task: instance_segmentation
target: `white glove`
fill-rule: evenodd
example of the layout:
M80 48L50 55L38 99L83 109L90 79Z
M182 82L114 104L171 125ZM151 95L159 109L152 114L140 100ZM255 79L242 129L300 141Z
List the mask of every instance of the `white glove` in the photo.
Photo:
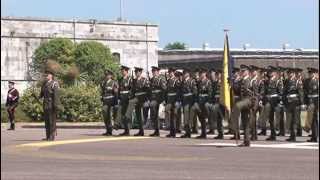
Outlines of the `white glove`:
M259 101L259 106L262 107L263 105L262 101Z
M307 106L303 104L304 105L299 106L301 107L301 110L306 110Z

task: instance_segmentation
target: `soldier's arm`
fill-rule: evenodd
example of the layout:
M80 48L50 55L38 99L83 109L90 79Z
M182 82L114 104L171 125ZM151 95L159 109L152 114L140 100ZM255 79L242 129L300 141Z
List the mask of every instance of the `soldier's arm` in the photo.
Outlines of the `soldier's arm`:
M213 99L213 96L212 85L211 81L208 81L207 87L208 85L208 91L209 99Z
M55 107L57 108L59 104L60 106L60 102L59 89L59 83L55 81L52 86L53 92L54 100L53 104L54 102L54 107Z
M165 78L160 78L161 87L163 91L166 91L167 89L167 80L166 82Z
M304 105L305 104L304 101L304 91L302 81L298 80L297 86L300 100L301 104Z

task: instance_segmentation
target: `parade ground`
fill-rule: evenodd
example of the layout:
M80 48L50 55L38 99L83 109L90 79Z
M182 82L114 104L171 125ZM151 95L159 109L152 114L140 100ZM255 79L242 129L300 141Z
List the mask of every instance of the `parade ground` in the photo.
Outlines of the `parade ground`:
M26 179L31 180L41 180L74 179L78 180L99 179L141 179L151 180L170 179L174 180L185 179L235 179L284 180L319 179L319 147L317 143L307 143L308 136L298 137L296 143L289 143L285 141L285 137L278 137L278 141L272 142L263 141L267 136L260 136L258 141L251 142L251 147L236 147L236 141L228 139L232 136L226 135L224 140L213 140L214 135L209 135L207 139L197 139L165 138L167 131L161 131L161 138L152 138L147 136L141 137L119 137L115 136L111 137L101 136L103 129L87 129L83 128L63 129L58 129L58 135L56 141L50 142L41 140L44 136L44 129L38 128L25 128L19 127L14 131L7 131L5 126L1 126L1 180L10 180ZM147 130L145 134L150 135L152 131ZM133 129L132 134L137 131ZM114 133L119 134L120 130Z

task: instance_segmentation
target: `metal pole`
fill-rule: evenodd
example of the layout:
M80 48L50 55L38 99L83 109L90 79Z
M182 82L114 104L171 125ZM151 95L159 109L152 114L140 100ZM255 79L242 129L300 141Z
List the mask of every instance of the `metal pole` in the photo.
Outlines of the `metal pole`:
M296 66L295 61L295 50L294 48L293 55L293 68L297 67Z
M122 19L122 0L120 0L120 22Z
M146 64L147 68L146 66L147 71L149 71L149 63L148 60L149 62L149 58L148 51L149 53L148 42L148 24L146 24Z

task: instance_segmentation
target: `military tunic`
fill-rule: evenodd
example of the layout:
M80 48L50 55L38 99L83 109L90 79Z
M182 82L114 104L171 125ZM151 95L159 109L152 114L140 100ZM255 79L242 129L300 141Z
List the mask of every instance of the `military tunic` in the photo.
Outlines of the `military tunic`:
M169 137L175 137L176 135L176 120L177 114L175 114L177 111L175 106L177 101L178 101L178 94L179 88L181 83L179 79L175 77L172 77L168 79L167 84L166 104L165 108L165 112L166 116L169 120L170 126L170 134L166 135Z
M212 99L212 87L211 82L210 80L205 78L200 81L199 87L198 92L199 90L199 103L200 111L199 118L201 126L201 136L200 134L199 138L206 138L207 133L206 132L206 118L208 118L209 114L210 103L210 99Z
M266 140L275 140L276 138L276 134L274 118L276 109L281 99L281 95L283 94L283 86L282 81L274 76L275 77L271 77L266 83L265 91L264 95L265 107L265 114L262 114L266 117L263 119L268 119L270 123L271 136Z
M238 121L241 113L241 119L243 124L244 132L244 144L247 146L251 145L250 144L250 140L249 136L250 132L250 127L249 116L250 110L253 106L252 101L253 93L251 90L251 80L249 76L243 78L240 82L241 91L240 96L240 100L237 102L235 104L232 108L231 115L231 121L233 125L232 126L235 132L238 132L239 128L238 125L239 125Z
M150 112L151 120L153 123L155 132L154 135L159 135L159 131L160 127L158 115L159 113L159 106L165 99L165 92L167 88L166 81L158 75L151 78L150 83L151 90L150 95Z
M131 76L128 76L120 78L118 84L119 85L118 96L120 101L119 105L118 114L118 122L124 123L123 124L125 132L120 135L129 135L129 127L131 123L131 117L129 118L126 117L126 113L128 108L129 100L130 97L133 97L133 80Z
M118 85L116 81L112 79L107 79L109 80L104 80L100 86L101 86L101 99L103 104L102 111L107 135L112 135L112 130L111 113L113 109L117 103L117 97Z
M57 81L53 80L49 81L47 81L42 85L40 94L40 98L43 98L43 105L44 115L46 134L46 139L49 140L53 140L55 139L56 131L56 121L57 113L59 102L59 97L58 93L59 85Z
M144 123L143 123L141 111L144 103L147 101L148 97L147 98L149 87L150 87L150 83L148 79L144 77L139 77L139 78L134 80L133 85L133 95L131 99L129 101L128 108L126 114L126 118L129 119L132 117L133 110L135 110L136 118L139 125L139 133L135 135L144 135L144 131L143 127Z
M184 119L184 123L185 135L182 137L191 137L191 127L192 121L191 123L190 109L194 102L194 95L198 94L197 93L197 88L195 80L189 77L189 78L183 80L181 89L182 91L182 102Z
M284 94L286 110L287 119L290 123L290 138L286 140L293 141L297 140L296 139L296 134L295 129L296 131L296 125L298 120L297 107L304 103L303 86L302 82L295 78L291 78L287 80L287 81L284 85Z
M311 130L312 132L311 137L311 141L315 142L317 141L318 133L318 117L319 105L318 107L319 99L319 93L318 95L319 89L319 80L316 78L311 78L306 84L306 94L307 102L306 102L308 106L307 113L306 125L305 126L306 131L309 131L311 125Z

